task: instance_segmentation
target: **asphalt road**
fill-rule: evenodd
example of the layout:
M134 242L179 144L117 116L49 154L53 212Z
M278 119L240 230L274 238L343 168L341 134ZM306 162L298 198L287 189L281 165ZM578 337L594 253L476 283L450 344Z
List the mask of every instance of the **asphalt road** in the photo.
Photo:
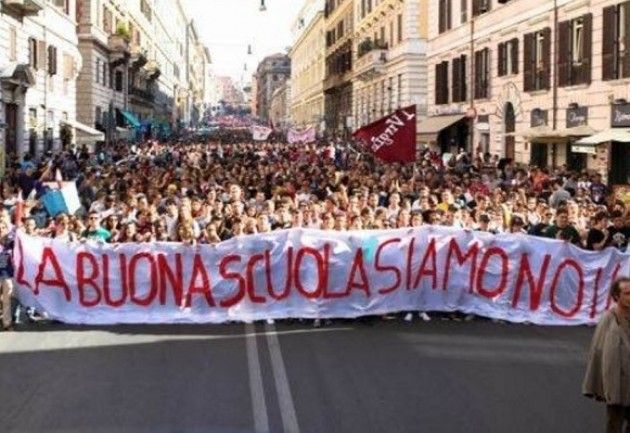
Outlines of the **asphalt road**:
M56 325L29 325L14 333L0 333L0 432L67 432L194 433L200 432L357 433L410 432L452 433L557 433L600 432L604 419L603 407L580 396L580 384L592 328L547 328L496 324L491 322L379 322L373 325L341 322L317 330L301 324L200 326L122 326L102 328L79 328Z

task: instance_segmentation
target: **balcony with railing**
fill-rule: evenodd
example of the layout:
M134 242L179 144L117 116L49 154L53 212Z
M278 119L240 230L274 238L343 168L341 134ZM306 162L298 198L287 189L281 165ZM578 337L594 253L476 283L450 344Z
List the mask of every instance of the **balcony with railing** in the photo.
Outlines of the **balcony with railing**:
M2 0L2 11L9 14L20 17L31 16L37 15L43 9L44 5L43 0Z
M145 88L137 87L132 85L129 90L129 94L133 97L142 99L146 102L150 102L150 103L154 102L155 98L155 94L151 88Z
M130 58L131 66L135 71L142 67L146 65L148 61L146 49L143 48L137 45L133 45L130 50Z
M388 44L379 40L372 41L370 38L364 40L358 45L357 54L357 59L355 62L354 76L361 81L369 81L381 75L385 72L385 68L387 61Z
M112 67L118 66L124 63L128 60L130 55L129 46L129 38L122 34L113 34L108 37L108 47L110 51L110 62Z

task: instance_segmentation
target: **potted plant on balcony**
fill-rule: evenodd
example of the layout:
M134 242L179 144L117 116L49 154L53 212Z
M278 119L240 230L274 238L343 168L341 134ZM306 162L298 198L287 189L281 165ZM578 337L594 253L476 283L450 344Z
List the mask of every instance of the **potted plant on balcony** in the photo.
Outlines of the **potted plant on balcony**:
M361 57L372 50L373 48L373 43L371 39L370 38L366 38L359 44L358 49L358 57Z
M127 43L129 43L131 39L131 36L129 31L127 27L124 23L119 23L116 29L115 35L119 37L125 41Z

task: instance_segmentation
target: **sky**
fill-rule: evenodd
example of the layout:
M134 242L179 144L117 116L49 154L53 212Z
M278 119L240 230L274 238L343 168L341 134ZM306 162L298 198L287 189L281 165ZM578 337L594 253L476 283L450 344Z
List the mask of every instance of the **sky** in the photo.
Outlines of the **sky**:
M238 82L248 83L259 62L267 55L285 51L291 44L291 26L302 5L302 0L265 0L267 11L259 12L260 0L187 0L187 8L194 20L201 39L209 49L212 57L212 69L216 75L229 75ZM247 48L251 43L253 55L247 55ZM244 71L244 66L247 62L247 71Z

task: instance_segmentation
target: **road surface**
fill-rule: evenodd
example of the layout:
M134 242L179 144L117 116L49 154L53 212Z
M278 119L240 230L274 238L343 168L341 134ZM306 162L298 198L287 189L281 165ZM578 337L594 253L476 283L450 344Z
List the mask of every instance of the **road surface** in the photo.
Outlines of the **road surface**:
M26 326L13 333L0 333L0 375L2 432L55 433L59 432L174 433L245 433L256 432L301 433L381 433L385 432L478 433L590 433L602 431L604 408L580 396L580 384L592 328L576 328L520 326L478 321L468 323L434 320L428 323L380 322L372 324L340 321L319 329L296 323L208 326L124 326L88 328L36 324Z

